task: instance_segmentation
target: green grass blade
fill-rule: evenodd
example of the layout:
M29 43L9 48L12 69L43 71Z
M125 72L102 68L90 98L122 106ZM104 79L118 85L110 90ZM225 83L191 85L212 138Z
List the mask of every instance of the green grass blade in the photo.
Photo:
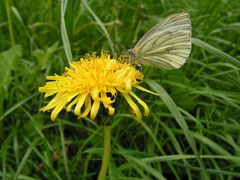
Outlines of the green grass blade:
M163 148L161 144L157 138L154 134L152 130L153 129L151 129L143 122L142 121L142 125L146 131L147 131L149 136L151 137L154 144L156 144L156 145L158 149L161 153L161 154L166 155L166 153ZM171 163L168 163L168 165L175 176L176 179L180 179L180 177L179 177L177 172L176 171L174 167Z
M179 110L178 109L177 105L175 103L169 95L162 86L161 86L156 82L152 80L146 80L146 81L151 88L160 95L160 96L163 101L167 106L174 117L179 125L182 129L194 153L198 154L197 148L196 147L196 143L191 134L188 127L186 122L182 116Z
M24 175L19 174L17 178L19 178L16 180L39 180L39 178L35 178ZM12 174L11 173L7 173L5 177L1 179L6 180L10 180L12 178ZM0 177L3 177L3 173L1 171L0 173Z
M225 155L231 155L230 153L216 143L208 138L198 133L192 133L192 134L195 138L200 140L202 142L210 147L211 147L211 149L220 154Z
M35 95L32 95L24 99L16 104L8 110L0 117L0 121L1 121L9 114L15 110L20 107L25 103L31 99L38 94L33 94Z
M1 146L1 156L0 156L2 159L2 166L1 170L2 172L0 176L2 176L2 179L6 179L7 173L6 169L7 165L7 155L9 151L10 144L11 142L12 134L10 135L6 138Z
M221 59L227 61L225 62L231 63L235 65L239 68L240 68L240 60L238 60L222 51L201 40L196 38L192 38L192 43L197 46L207 51L217 57Z
M142 161L138 159L131 156L126 156L128 155L124 156L131 161L132 161L143 168L144 168L144 170L153 176L157 179L162 180L166 180L166 178L156 170L154 169L153 168Z
M11 1L9 0L7 0L6 3L6 11L8 22L8 28L10 37L11 45L14 46L15 42L15 40L13 28L11 13L10 9L11 3L10 5Z
M63 127L60 120L59 122L58 120L60 135L61 141L62 151L64 166L67 180L70 180L71 178L69 168L67 155L66 154L65 145L64 132Z
M62 0L61 3L61 33L62 37L63 45L67 59L69 63L71 62L73 58L72 59L72 54L70 45L68 36L66 28L65 19L65 14L67 6L68 0Z
M156 82L152 80L146 80L147 84L156 92L158 93L163 101L167 106L170 111L176 120L178 124L181 128L182 129L185 136L194 153L195 154L204 175L207 180L208 178L208 177L205 171L205 169L202 161L199 157L199 154L196 145L196 143L193 137L190 132L187 124L185 120L178 109L178 108L175 103L169 95L162 86L161 86Z
M86 0L82 0L82 2L85 7L93 17L95 19L99 26L102 30L106 37L109 43L110 47L111 50L114 55L115 53L114 48L113 50L114 45L107 30L102 22L90 7L87 2Z
M33 149L36 145L41 139L41 137L39 138L35 138L34 140L27 149L19 165L15 175L13 179L14 180L16 180L18 178L19 174L24 167Z
M173 155L159 156L147 158L143 158L142 161L148 163L153 163L159 161L165 162L166 161L176 161L186 159L194 159L195 157L195 155L185 154L180 154L178 155ZM240 157L229 155L200 155L200 158L205 159L222 159L226 160L233 161L240 163Z

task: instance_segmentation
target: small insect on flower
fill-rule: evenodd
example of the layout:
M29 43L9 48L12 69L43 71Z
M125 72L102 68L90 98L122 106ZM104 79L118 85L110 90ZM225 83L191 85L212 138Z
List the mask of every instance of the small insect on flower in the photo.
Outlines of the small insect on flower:
M127 61L135 64L139 64L143 65L156 67L162 69L173 69L180 68L186 61L190 53L191 49L191 22L190 17L188 13L182 12L183 13L178 13L170 16L166 18L161 21L147 32L136 44L133 48L126 51L123 56L127 59Z

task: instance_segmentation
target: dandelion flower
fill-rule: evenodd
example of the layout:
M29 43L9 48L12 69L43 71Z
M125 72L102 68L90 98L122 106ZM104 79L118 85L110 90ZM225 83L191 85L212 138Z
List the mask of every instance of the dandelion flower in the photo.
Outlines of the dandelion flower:
M72 111L73 109L74 114L81 118L86 118L89 114L91 119L96 118L101 104L107 109L109 115L113 115L115 111L113 104L116 100L117 96L121 94L130 106L134 113L138 122L141 122L142 114L137 104L140 104L144 110L144 116L148 116L149 112L149 109L145 102L140 99L132 90L133 87L151 94L156 94L138 85L143 81L143 74L132 65L124 62L121 58L117 59L109 57L111 56L104 51L99 58L95 53L86 55L78 61L71 62L69 68L65 68L65 72L61 76L57 75L45 77L48 81L43 87L39 87L39 92L45 93L45 98L55 95L51 101L45 106L40 109L40 111L47 111L52 110L51 114L51 118L54 122L60 112L65 106L67 111Z

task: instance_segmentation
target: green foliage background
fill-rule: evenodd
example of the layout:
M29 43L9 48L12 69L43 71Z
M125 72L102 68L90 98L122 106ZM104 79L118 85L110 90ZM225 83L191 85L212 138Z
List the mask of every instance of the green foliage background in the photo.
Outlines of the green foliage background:
M150 106L151 112L150 116L144 119L142 124L138 125L129 112L129 106L125 103L121 104L112 123L112 151L108 179L222 179L240 179L240 75L239 71L240 65L239 55L240 49L240 0L178 0L131 0L71 1L62 1L67 5L65 19L67 34L62 36L64 30L61 26L61 1L47 0L0 0L0 7L0 175L1 179L22 179L26 180L45 179L96 179L100 168L103 149L103 128L93 121L89 120L79 120L70 113L61 112L57 122L50 122L49 113L41 113L37 110L48 102L37 91L38 87L44 84L46 75L61 74L68 63L63 46L68 36L71 49L65 49L68 54L72 53L73 59L77 59L88 52L101 52L101 50L109 50L113 56L132 46L147 30L168 15L183 11L189 12L191 16L193 29L193 50L185 66L178 70L166 71L148 67L142 68L147 82L143 85L161 94L160 98L145 93L137 92L141 98ZM116 49L115 53L110 50Z

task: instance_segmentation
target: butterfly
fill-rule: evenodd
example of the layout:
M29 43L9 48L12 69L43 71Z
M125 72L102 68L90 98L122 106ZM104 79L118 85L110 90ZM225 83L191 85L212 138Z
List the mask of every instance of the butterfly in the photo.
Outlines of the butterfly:
M162 69L176 69L181 67L186 61L191 51L191 45L192 47L191 38L191 20L189 14L185 12L170 15L162 20L148 31L135 45L132 49L127 50L124 54L128 59L132 63L140 64L143 65L156 67Z

